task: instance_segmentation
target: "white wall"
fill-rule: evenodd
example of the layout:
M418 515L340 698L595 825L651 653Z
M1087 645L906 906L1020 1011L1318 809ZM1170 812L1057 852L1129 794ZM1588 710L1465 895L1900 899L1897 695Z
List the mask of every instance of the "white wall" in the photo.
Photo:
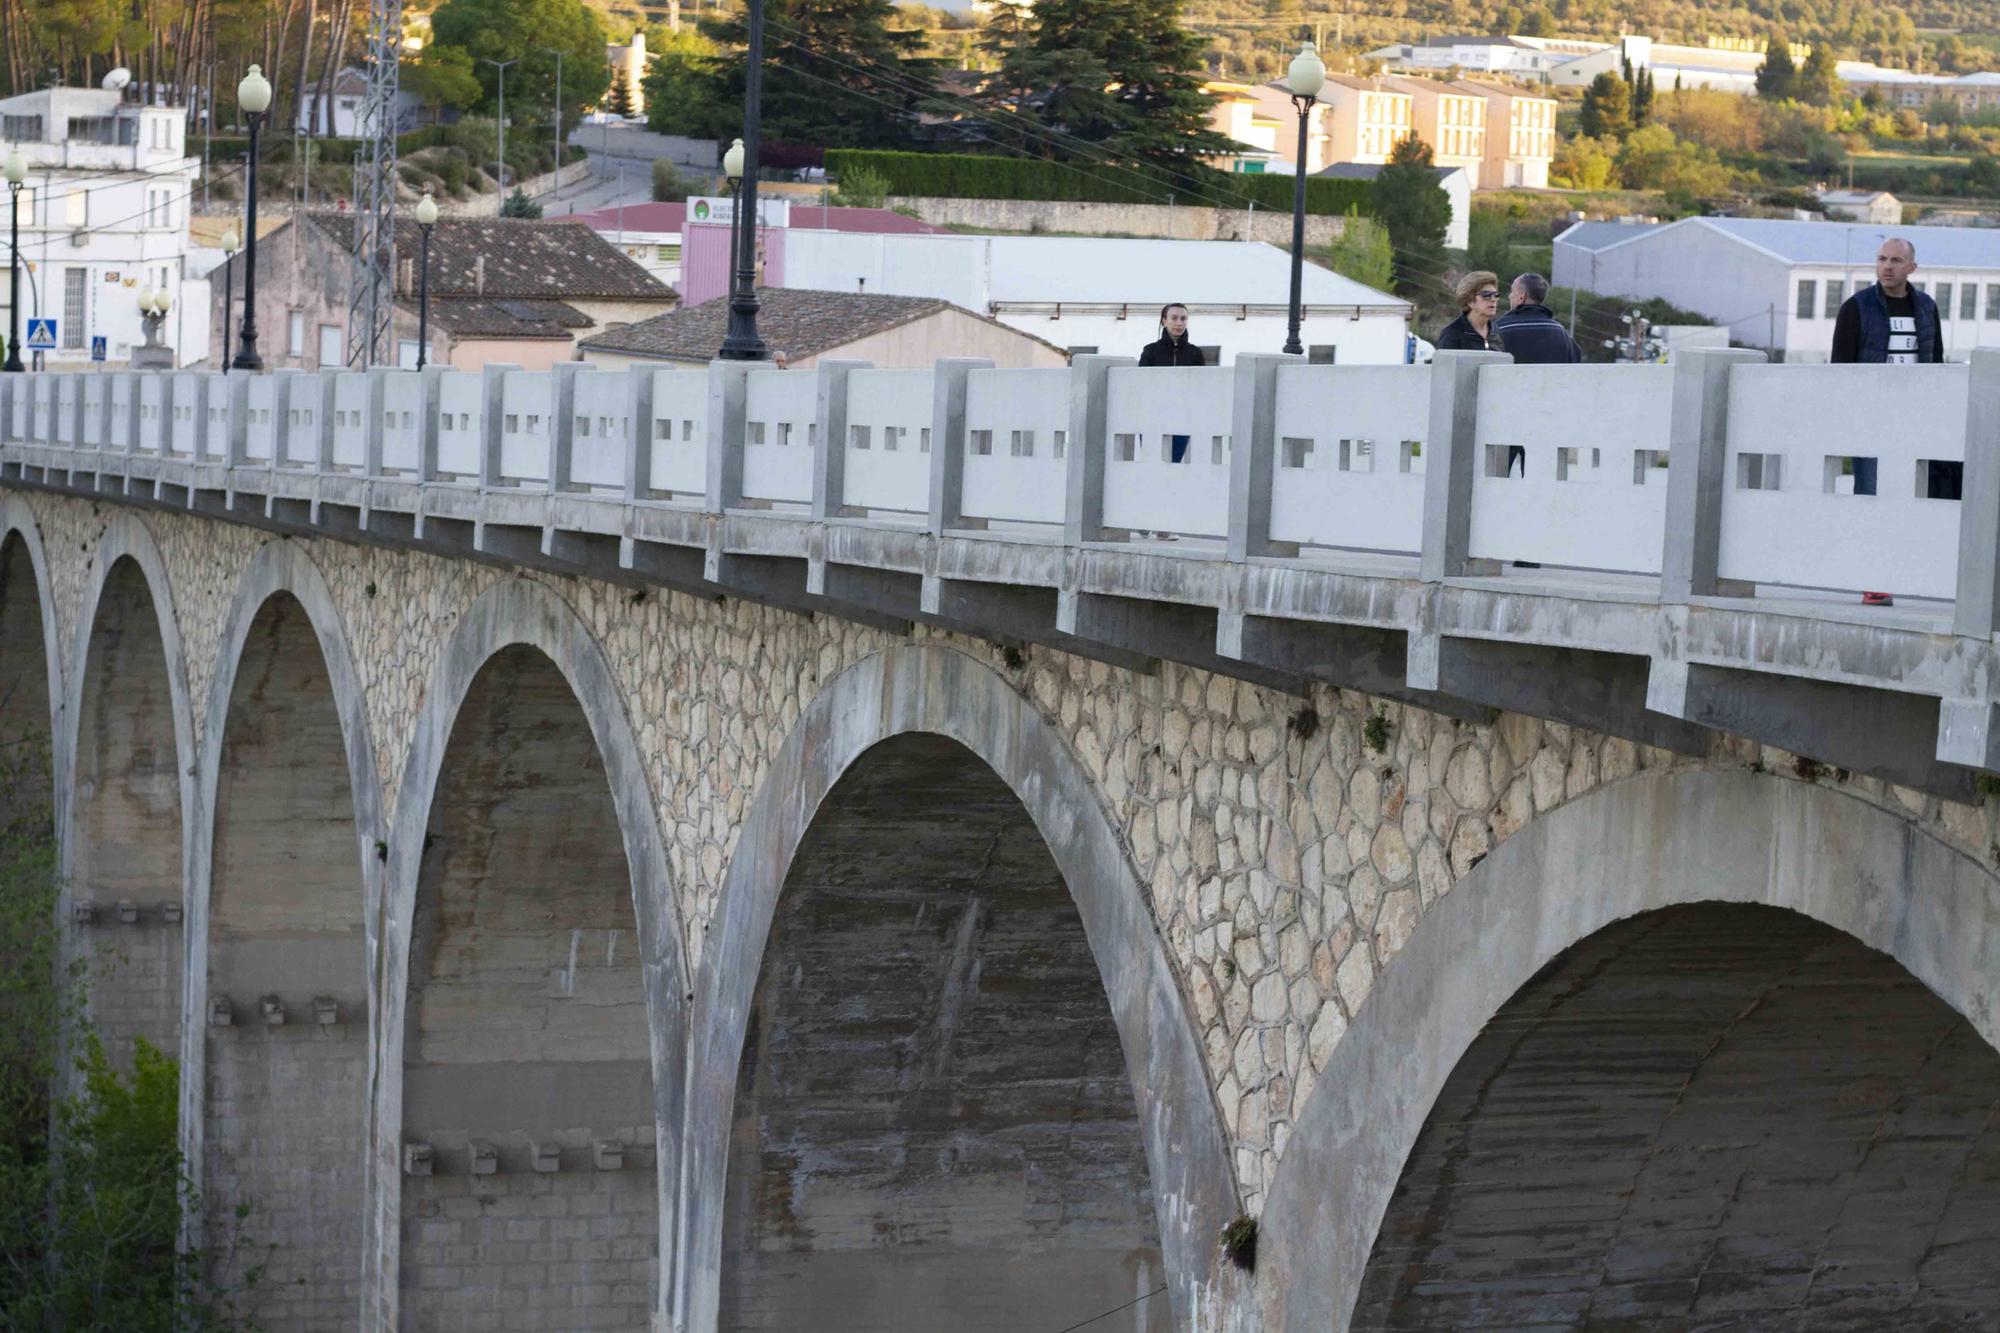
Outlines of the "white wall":
M1781 261L1701 227L1678 226L1647 231L1624 243L1594 253L1558 242L1554 249L1554 283L1609 295L1638 298L1659 297L1729 328L1731 340L1758 347L1777 346L1798 345L1801 336L1823 350L1831 335L1830 321L1793 332L1791 315L1793 295L1787 268Z
M1122 320L1114 314L1065 314L1055 320L1041 314L1006 312L996 316L1004 323L1072 351L1091 347L1103 354L1137 357L1145 344L1159 337L1154 308L1149 308ZM1309 348L1326 344L1336 348L1336 365L1402 364L1404 357L1406 323L1400 314L1363 314L1357 321L1349 308L1318 315L1309 307L1302 325L1301 342ZM1195 308L1190 315L1190 335L1199 346L1220 346L1220 364L1229 365L1241 352L1281 352L1287 335L1286 314L1253 312L1241 319L1234 313Z
M983 314L988 305L988 248L983 237L926 237L926 245L895 244L908 238L866 233L796 230L786 236L784 284L790 288L852 292L860 290L890 294L937 297Z

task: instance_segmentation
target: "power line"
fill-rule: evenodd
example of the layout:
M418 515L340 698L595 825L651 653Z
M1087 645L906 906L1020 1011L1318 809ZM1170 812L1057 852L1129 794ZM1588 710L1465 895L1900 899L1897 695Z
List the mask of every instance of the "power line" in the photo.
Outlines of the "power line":
M1154 1289L1119 1306L1096 1315L1057 1331L1057 1333L1072 1333L1089 1325L1136 1306L1168 1289L1164 1283Z

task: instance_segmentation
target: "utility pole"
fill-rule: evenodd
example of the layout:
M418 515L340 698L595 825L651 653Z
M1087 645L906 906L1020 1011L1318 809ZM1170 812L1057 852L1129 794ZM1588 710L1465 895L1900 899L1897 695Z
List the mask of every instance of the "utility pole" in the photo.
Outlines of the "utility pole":
M555 137L554 152L556 183L559 191L561 184L562 154L563 142L562 115L562 64L564 52L555 48L542 48L544 52L554 54L556 61L556 89L554 113L554 133Z
M495 66L498 71L498 162L500 206L495 212L503 212L507 198L506 185L506 174L507 166L504 153L506 123L504 97L504 81L505 69L518 61L518 59L503 61L485 58L483 62Z

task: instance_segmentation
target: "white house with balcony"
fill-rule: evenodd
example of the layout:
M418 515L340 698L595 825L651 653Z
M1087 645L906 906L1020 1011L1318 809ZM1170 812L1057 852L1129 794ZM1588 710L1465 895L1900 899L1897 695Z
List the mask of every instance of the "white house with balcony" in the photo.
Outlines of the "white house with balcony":
M1556 285L1630 298L1658 297L1726 326L1733 342L1766 350L1791 363L1828 360L1837 310L1848 296L1873 282L1873 262L1881 241L1895 235L1915 245L1919 267L1913 281L1938 301L1947 358L1963 360L1975 346L2000 344L2000 230L1745 218L1690 218L1666 224L1576 223L1555 240L1552 278Z
M137 295L146 288L166 291L172 303L162 335L182 365L200 363L208 356L207 283L188 276L188 213L199 161L187 153L184 109L140 104L119 91L56 87L0 100L0 143L18 150L27 164L28 176L16 199L22 262L23 336L29 319L56 319L57 346L41 354L41 367L55 371L91 367L93 338L104 338L106 364L123 365L142 338ZM6 284L0 281L0 329L7 327Z
M1192 341L1206 350L1211 364L1227 364L1243 352L1277 352L1286 340L1291 262L1284 249L1258 242L1072 237L865 234L804 231L789 236L781 286L934 297L986 315L1074 354L1101 353L1135 357L1158 336L1159 309L1170 301L1188 306ZM1303 270L1302 341L1312 362L1344 364L1392 364L1404 361L1409 303L1309 263Z

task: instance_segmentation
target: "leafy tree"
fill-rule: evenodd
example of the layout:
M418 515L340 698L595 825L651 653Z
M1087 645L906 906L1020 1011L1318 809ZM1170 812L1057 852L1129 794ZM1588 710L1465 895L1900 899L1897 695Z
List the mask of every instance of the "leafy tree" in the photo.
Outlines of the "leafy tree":
M1620 183L1616 168L1617 141L1578 135L1559 141L1550 168L1551 182L1567 188L1593 190L1616 188Z
M892 0L766 0L766 43L762 90L762 132L765 139L833 147L906 147L916 141L919 110L934 91L935 63L918 55L923 35L902 27ZM741 134L745 62L734 58L719 63L720 76L707 103L709 135L727 140ZM701 21L701 31L711 41L728 50L742 50L748 42L745 19L741 12Z
M1586 89L1582 101L1579 124L1582 135L1594 138L1622 138L1632 129L1632 90L1625 80L1608 71L1599 74Z
M1787 42L1782 35L1774 34L1768 39L1765 57L1757 72L1755 85L1758 95L1766 100L1781 101L1792 97L1797 73Z
M517 61L504 72L509 105L516 108L556 106L557 61L553 51L562 52L560 116L564 126L574 124L585 109L601 102L610 81L604 26L596 11L579 0L446 0L432 15L434 43L464 49L475 61L474 72L482 91L482 104L497 111L500 75L486 60Z
M685 200L697 190L697 185L681 175L672 161L663 158L654 160L651 169L652 199L657 202L673 202Z
M503 217L523 219L539 219L543 217L543 206L528 196L517 186L503 202L499 215Z
M648 33L648 52L652 56L642 82L646 103L647 127L655 132L703 137L719 135L726 140L739 136L740 126L734 129L722 122L721 47L693 27L685 27L676 32L659 25Z
M2000 197L2000 158L1989 152L1978 152L1971 157L1967 170L1968 185L1975 194L1986 198Z
M433 44L416 57L403 64L399 75L400 84L441 119L445 108L464 109L476 103L482 95L471 54L462 48Z
M1342 234L1329 248L1325 257L1328 267L1340 274L1377 290L1387 291L1395 280L1394 257L1388 231L1378 219L1361 215L1357 209L1351 209L1345 218Z
M1397 289L1405 295L1413 295L1434 287L1444 267L1444 238L1451 219L1451 205L1435 174L1432 147L1412 134L1399 142L1375 182L1377 210L1388 231L1394 254Z
M1524 13L1519 29L1519 35L1537 37L1551 37L1556 35L1558 27L1557 20L1547 5L1538 3Z
M1831 46L1824 42L1815 44L1794 78L1792 94L1797 100L1816 106L1830 105L1838 98L1841 88L1837 72L1837 58Z
M1698 197L1720 194L1730 190L1735 182L1733 173L1721 163L1712 149L1677 140L1671 130L1656 124L1636 129L1629 135L1617 154L1617 171L1628 189L1652 189Z

